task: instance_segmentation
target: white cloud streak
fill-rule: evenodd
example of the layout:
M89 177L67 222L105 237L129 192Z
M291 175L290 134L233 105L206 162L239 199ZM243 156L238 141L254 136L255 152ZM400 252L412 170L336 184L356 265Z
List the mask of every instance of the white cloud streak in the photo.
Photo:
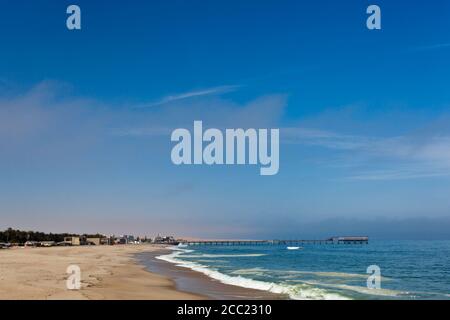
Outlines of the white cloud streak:
M450 43L438 43L440 44L436 44L425 46L423 46L415 48L416 51L422 51L437 50L446 48L450 48Z
M298 144L306 146L312 146L342 152L348 156L342 160L351 163L356 156L362 156L366 159L364 164L370 164L373 168L381 167L380 161L391 163L391 169L366 171L350 176L352 180L393 180L450 176L450 135L430 132L419 137L412 135L385 137L373 137L341 134L329 131L305 128L282 128L281 133L282 141L287 144Z
M167 96L153 102L141 104L136 106L136 108L146 108L158 106L174 102L191 98L198 97L214 95L218 95L230 92L237 90L241 86L237 85L223 85L225 86L220 86L206 89L202 90L193 91L172 95Z

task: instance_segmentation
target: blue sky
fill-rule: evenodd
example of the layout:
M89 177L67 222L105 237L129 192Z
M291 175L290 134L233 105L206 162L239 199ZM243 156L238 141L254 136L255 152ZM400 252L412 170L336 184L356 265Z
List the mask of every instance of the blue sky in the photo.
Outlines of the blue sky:
M367 233L376 237L395 237L395 230L403 228L402 238L449 238L450 223L450 2L434 0L432 4L402 1L136 1L131 5L116 1L4 1L0 3L0 226L57 231L152 234L171 232L186 236L260 238L309 236L320 237L332 233ZM280 173L272 177L261 177L257 166L177 167L170 162L170 131L180 127L191 128L194 120L202 120L207 127L232 128L281 128ZM82 31L68 31L65 26L67 5L77 3L82 10ZM382 12L382 30L370 31L366 28L366 7L371 4L380 5Z

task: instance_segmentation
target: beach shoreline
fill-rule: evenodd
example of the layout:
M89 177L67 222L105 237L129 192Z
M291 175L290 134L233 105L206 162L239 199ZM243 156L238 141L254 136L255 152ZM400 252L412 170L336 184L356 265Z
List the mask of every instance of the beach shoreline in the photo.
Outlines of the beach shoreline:
M189 300L212 299L279 299L283 297L258 290L247 289L223 284L197 272L176 266L168 262L157 260L156 256L165 254L169 252L166 246L152 245L120 245L116 246L83 246L40 248L14 248L0 251L0 300L7 300L112 300L116 299L127 300ZM79 266L81 273L81 290L67 290L66 282L69 276L66 270L71 265Z
M158 252L147 252L136 254L139 263L145 266L150 272L154 272L169 278L174 281L177 289L182 291L204 296L208 299L223 300L271 300L290 299L286 294L278 294L263 290L252 289L234 285L225 284L202 273L189 268L181 267L176 264L165 261L157 258L158 256L170 254L174 251L166 248Z

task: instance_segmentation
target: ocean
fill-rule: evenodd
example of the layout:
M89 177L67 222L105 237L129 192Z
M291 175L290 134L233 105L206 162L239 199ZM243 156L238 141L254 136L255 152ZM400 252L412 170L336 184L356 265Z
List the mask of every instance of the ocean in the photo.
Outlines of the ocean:
M450 241L371 241L365 245L346 245L342 244L330 245L303 245L297 250L288 250L287 246L277 245L235 246L203 246L173 247L171 253L156 258L200 272L223 283L249 288L269 291L275 293L286 294L292 299L450 299ZM380 267L380 288L368 288L367 283L368 277L367 268L373 265Z

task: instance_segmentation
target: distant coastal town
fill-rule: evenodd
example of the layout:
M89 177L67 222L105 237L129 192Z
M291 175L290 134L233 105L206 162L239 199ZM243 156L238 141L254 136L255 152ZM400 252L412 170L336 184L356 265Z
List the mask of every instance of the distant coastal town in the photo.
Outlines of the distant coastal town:
M9 228L3 231L0 231L0 249L7 249L13 247L42 247L65 246L101 245L111 245L140 244L161 244L176 245L179 243L185 241L182 239L176 239L172 236L162 236L158 235L153 238L146 236L124 235L106 235L98 233L96 234L81 234L59 233L48 233L32 231L25 231Z
M278 239L260 240L188 240L177 238L173 236L164 236L158 235L153 238L146 236L122 235L118 236L114 235L94 234L75 234L63 233L59 234L16 230L10 228L0 233L0 249L6 249L12 247L41 247L64 246L103 245L145 244L180 245L220 245L224 246L239 245L286 245L291 246L295 245L318 244L368 244L369 240L368 236L336 236L324 239L315 239L311 240L303 239L296 239L282 240Z

